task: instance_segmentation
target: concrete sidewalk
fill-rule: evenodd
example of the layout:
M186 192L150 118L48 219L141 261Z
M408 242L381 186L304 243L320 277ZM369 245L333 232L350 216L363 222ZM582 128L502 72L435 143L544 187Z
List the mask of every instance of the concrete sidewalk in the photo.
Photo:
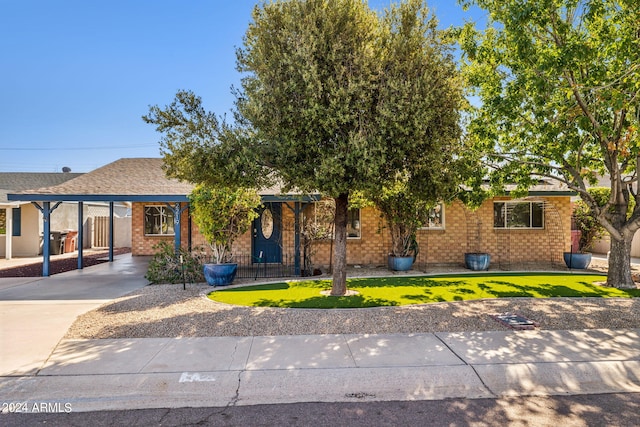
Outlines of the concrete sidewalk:
M123 255L108 263L45 278L0 279L0 402L24 404L32 412L35 405L43 405L46 411L78 411L150 408L243 405L301 402L330 402L412 400L630 392L640 392L640 330L532 331L505 331L425 334L360 335L117 339L101 340L60 340L77 316L117 297L145 286L146 259Z
M26 402L30 405L42 402L81 411L145 408L162 408L316 402L437 400L451 398L488 398L506 396L554 395L629 392L640 392L640 330L602 330L580 331L506 331L422 334L241 337L63 340L36 376L0 378L0 395L3 401Z

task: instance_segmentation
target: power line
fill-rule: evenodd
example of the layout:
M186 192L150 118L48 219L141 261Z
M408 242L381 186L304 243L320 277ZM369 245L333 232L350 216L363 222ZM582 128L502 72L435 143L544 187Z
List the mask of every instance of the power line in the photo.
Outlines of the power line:
M74 151L85 150L89 151L94 150L107 150L118 149L139 148L158 147L158 144L145 144L141 145L112 146L106 147L66 147L68 148L60 147L45 147L47 148L30 147L0 148L0 151Z

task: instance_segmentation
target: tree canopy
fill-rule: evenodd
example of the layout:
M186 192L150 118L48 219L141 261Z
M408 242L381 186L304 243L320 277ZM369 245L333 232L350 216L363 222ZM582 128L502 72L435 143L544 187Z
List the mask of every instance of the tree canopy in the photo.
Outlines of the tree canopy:
M188 92L179 92L174 103L163 109L154 106L145 119L166 135L163 140L164 158L169 174L179 178L214 184L254 186L277 182L287 189L321 193L335 199L335 240L333 294L340 295L346 291L346 228L349 197L355 191L373 195L394 183L398 174L409 177L408 186L427 200L445 198L457 190L461 172L455 165L463 155L459 111L463 101L461 83L448 45L436 27L436 21L422 0L407 0L378 15L361 0L289 0L263 3L255 7L242 47L237 50L237 68L243 75L241 87L236 90L236 106L233 124L220 123L202 108L199 98Z
M484 152L493 184L498 187L508 180L516 180L524 190L537 176L551 177L576 191L612 238L608 285L625 287L633 286L629 263L631 239L640 225L640 207L627 216L627 208L631 199L639 200L637 177L640 152L639 122L640 70L640 3L634 0L462 0L464 6L476 5L488 11L489 26L480 32L471 23L459 30L459 40L464 53L463 65L467 82L479 99L480 106L474 111L468 130L475 146ZM600 178L608 179L611 190L609 200L602 206L586 189Z

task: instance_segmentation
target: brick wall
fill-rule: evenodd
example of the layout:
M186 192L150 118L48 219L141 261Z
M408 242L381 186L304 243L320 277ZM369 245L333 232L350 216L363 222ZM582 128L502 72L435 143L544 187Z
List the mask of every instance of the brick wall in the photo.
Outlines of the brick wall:
M173 244L174 240L174 236L145 236L144 231L144 207L153 205L162 206L167 206L162 202L148 202L144 203L133 203L132 210L132 255L153 255L155 252L152 247L162 241ZM282 240L283 254L288 254L293 257L294 239L294 222L293 203L282 204L282 216L281 220L282 228ZM251 255L252 251L252 236L253 230L250 230L235 241L233 247L233 253L237 255ZM208 244L204 238L199 232L197 225L192 221L192 248L202 247L207 254L211 254L211 250ZM182 241L181 246L186 249L188 245L189 211L185 210L182 214L181 219L181 233Z
M493 200L486 201L477 211L470 211L458 202L445 206L444 221L444 229L419 229L416 238L421 249L416 263L427 264L460 264L464 262L464 253L469 252L489 252L492 256L492 262L532 263L539 262L562 262L562 252L570 248L570 227L571 207L569 197L550 197L526 200L545 201L545 228L540 230L532 229L510 229L502 230L493 228ZM362 238L347 240L347 263L376 266L386 265L386 259L391 247L390 236L386 230L384 220L375 208L365 208L361 210ZM315 244L313 261L315 265L328 265L330 260L331 241L325 241ZM475 245L477 230L480 236L479 243ZM496 198L495 200L511 200L508 198Z
M545 202L545 228L540 230L530 229L493 229L493 200L486 201L478 210L472 212L457 201L444 207L444 229L422 229L416 234L420 248L417 264L463 264L465 252L489 252L492 257L492 264L510 262L562 262L562 252L570 249L570 228L571 206L569 196L534 199ZM390 237L386 229L384 221L376 209L370 207L362 209L360 214L361 238L347 240L347 263L351 265L381 266L386 265L386 259L391 247ZM132 254L137 255L150 255L154 253L152 246L163 240L173 243L173 236L144 236L144 206L155 203L134 203L132 211ZM282 251L293 263L294 245L294 222L293 203L282 205ZM326 240L314 243L312 258L315 266L329 266L332 249L332 240ZM252 248L252 229L235 242L233 250L235 255L250 255ZM197 226L192 224L192 247L202 246L208 250L208 246L198 231ZM182 246L187 248L188 224L188 210L182 213ZM475 244L479 229L480 240ZM495 200L511 200L508 198L496 198Z

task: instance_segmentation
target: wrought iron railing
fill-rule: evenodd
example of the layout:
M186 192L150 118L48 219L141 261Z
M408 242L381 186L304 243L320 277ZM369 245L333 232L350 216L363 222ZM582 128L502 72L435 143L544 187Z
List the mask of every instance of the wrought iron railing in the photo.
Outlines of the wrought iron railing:
M237 279L279 278L282 277L294 277L300 275L300 265L296 269L295 258L293 254L282 254L280 262L266 262L267 259L274 258L263 256L262 258L253 256L248 254L234 254L232 262L238 263L238 268L236 276Z

